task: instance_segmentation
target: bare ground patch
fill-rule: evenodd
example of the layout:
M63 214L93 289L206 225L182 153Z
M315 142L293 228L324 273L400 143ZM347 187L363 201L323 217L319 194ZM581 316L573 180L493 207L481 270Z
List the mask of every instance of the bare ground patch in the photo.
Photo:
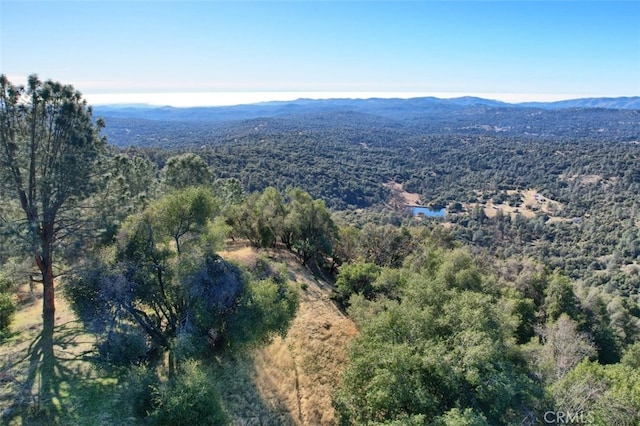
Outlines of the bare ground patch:
M392 190L391 204L397 204L396 208L397 207L403 207L407 205L420 205L420 194L407 192L403 189L403 185L399 183L393 182L390 182L383 185Z
M481 206L484 210L486 216L492 218L496 216L500 212L506 215L511 215L513 219L518 213L527 218L533 218L539 213L544 213L552 218L558 215L564 208L563 204L540 193L535 189L529 189L525 190L507 190L506 193L510 196L519 195L522 203L518 206L512 206L507 203L495 203L493 198L487 200L484 204L476 203L466 203L464 206L467 211L471 211L477 206ZM482 196L481 191L478 196Z

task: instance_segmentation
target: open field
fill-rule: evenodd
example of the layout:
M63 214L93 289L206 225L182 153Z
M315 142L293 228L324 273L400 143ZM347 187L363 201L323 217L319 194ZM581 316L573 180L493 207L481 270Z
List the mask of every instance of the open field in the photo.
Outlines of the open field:
M564 207L561 203L546 196L540 193L534 187L526 190L508 190L503 192L508 196L516 198L520 200L519 206L513 206L506 202L497 202L494 198L490 198L483 202L467 203L463 203L463 207L468 211L472 210L477 206L481 206L484 212L487 217L495 217L499 211L506 215L510 215L513 217L519 213L527 218L532 218L539 214L545 214L556 220L560 220L557 216ZM392 190L391 205L397 208L401 208L405 206L412 206L424 204L421 199L420 194L407 192L403 188L402 184L394 182L390 182L384 185ZM589 183L596 183L598 176L588 176L584 178ZM475 191L479 198L483 196L483 191Z
M521 206L512 206L505 202L495 202L493 198L487 200L483 206L485 214L489 217L495 217L498 211L512 216L512 218L519 213L528 218L532 218L539 214L546 214L550 216L556 216L563 208L562 204L540 193L535 189L529 189L525 190L512 190L506 191L507 195L519 197L521 201ZM477 205L483 205L476 203L469 203L464 206L469 210L473 209Z
M390 182L384 185L384 186L391 189L392 193L392 203L403 205L420 205L420 194L412 193L405 191L402 184L395 182Z

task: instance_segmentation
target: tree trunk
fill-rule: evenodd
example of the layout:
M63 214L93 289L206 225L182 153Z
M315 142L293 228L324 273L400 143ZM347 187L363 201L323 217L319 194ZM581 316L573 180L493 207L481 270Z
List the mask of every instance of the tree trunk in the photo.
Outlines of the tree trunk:
M58 392L55 375L56 361L53 347L54 343L53 334L54 336L55 309L48 309L45 301L43 316L43 328L40 341L40 378L41 380L38 394L41 412L45 415L51 417L55 416L57 410L53 403L53 398ZM51 287L51 293L53 296L53 287Z
M53 262L53 253L51 245L47 237L48 233L43 233L41 246L42 250L42 255L36 256L36 263L42 275L43 293L43 319L50 318L53 326L55 310L55 294L54 285Z
M54 280L51 262L49 261L46 266L46 270L43 273L43 315L45 319L50 315L53 322L55 311L55 299Z
M36 262L42 274L43 292L43 329L40 342L41 346L41 363L40 367L41 381L39 396L42 405L41 409L45 413L52 414L55 409L52 403L52 399L55 393L55 357L53 347L53 338L55 323L55 301L53 265L53 255L50 244L43 240L42 246L43 250L42 256L36 256Z
M53 322L55 311L55 299L54 280L51 255L49 254L47 259L38 255L36 258L36 263L41 272L43 288L43 318L45 319L50 317Z

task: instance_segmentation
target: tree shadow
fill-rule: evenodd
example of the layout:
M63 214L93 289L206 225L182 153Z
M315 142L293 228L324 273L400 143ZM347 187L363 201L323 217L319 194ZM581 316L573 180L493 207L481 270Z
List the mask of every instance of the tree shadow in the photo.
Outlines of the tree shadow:
M79 321L73 321L52 327L45 327L35 336L22 356L13 359L1 369L15 373L19 370L24 372L14 384L14 392L7 408L0 415L0 424L45 425L88 424L136 424L142 418L126 417L132 401L127 399L131 397L120 389L123 383L119 374L96 377L95 362L99 360L92 342ZM203 361L213 368L212 380L218 381L223 407L231 416L232 424L263 425L293 425L302 424L276 396L264 396L255 382L256 374L254 362L249 354L228 354L217 356L207 356ZM146 366L153 371L153 366Z
M73 390L70 384L77 384L89 378L90 371L83 371L81 361L88 361L93 359L92 350L79 352L78 347L86 342L79 342L78 337L87 336L78 321L72 321L57 326L51 321L44 321L41 331L29 345L25 355L12 361L5 369L9 370L13 368L23 369L27 372L24 381L14 379L17 391L9 408L5 409L0 419L9 421L20 417L24 424L60 424L64 418L68 418L70 414L69 396Z
M256 384L256 369L252 357L248 354L225 354L217 362L216 375L221 385L223 407L232 415L232 424L280 426L295 425L301 424L299 419L295 419L290 411L282 402L280 398L270 398L263 394Z

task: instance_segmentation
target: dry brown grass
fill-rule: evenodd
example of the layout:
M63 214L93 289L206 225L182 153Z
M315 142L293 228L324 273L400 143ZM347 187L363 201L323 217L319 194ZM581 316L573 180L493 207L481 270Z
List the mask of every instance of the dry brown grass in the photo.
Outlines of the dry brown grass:
M218 254L225 259L239 262L249 267L253 266L258 255L257 249L247 245L247 243L242 241L228 241L225 246L225 250L219 252Z
M523 216L528 218L532 218L539 214L545 213L552 218L565 207L559 202L551 199L542 194L540 199L536 199L537 190L532 189L526 190L508 190L506 194L510 195L519 194L522 200L521 207L513 207L505 203L494 203L493 199L489 199L483 206L484 212L487 217L493 218L500 212L506 215L511 215L512 219L519 213ZM467 211L472 211L478 203L467 203L463 205ZM478 195L482 195L482 193L477 191Z
M399 183L393 182L390 182L383 185L389 188L392 190L392 199L396 199L399 201L394 204L399 204L401 205L396 207L402 207L405 205L420 205L420 194L407 192L403 189L403 185Z
M5 421L12 425L27 424L64 424L71 418L81 418L86 414L80 411L86 406L90 410L97 406L103 408L117 403L99 396L99 389L112 389L117 380L100 375L85 356L92 351L95 341L94 337L87 333L76 318L62 294L61 287L57 286L55 325L53 337L54 373L51 381L52 387L49 392L43 392L42 387L41 365L44 356L40 345L42 329L42 309L41 294L36 287L32 295L27 285L17 291L20 296L16 315L11 325L11 335L0 344L0 422ZM95 424L103 413L92 413L93 420L82 421L85 424ZM94 392L93 399L89 398L76 405L78 395L87 396L89 392ZM51 397L51 406L43 399L43 393ZM114 412L106 409L104 415L108 417Z
M525 207L529 206L533 210L538 209L543 212L551 215L555 212L560 212L565 206L559 202L547 197L543 194L539 194L544 198L544 201L538 201L535 197L538 192L534 189L530 189L526 191L523 191L522 195L524 200L523 205Z
M310 271L300 265L292 254L278 251L269 251L269 256L275 260L287 264L291 281L300 288L301 295L299 311L286 337L276 339L268 346L255 350L252 355L253 367L251 378L266 411L250 420L241 414L236 417L236 424L284 424L307 425L336 425L335 413L332 404L332 394L339 381L347 360L347 345L357 333L354 323L341 312L330 299L332 287L324 281L316 279ZM237 247L224 253L225 257L247 263L252 262L258 254L254 249L247 247ZM271 423L274 413L281 413L277 421Z

